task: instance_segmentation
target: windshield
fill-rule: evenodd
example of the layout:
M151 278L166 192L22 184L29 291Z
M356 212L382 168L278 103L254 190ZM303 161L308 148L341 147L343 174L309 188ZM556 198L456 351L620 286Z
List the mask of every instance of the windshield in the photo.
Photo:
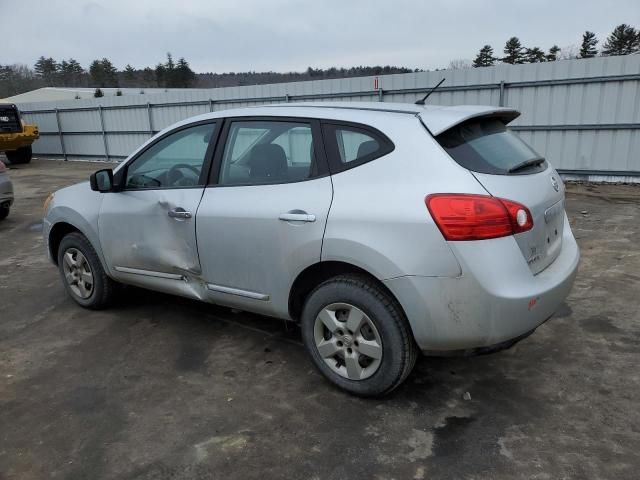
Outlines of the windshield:
M437 141L458 164L472 171L491 174L508 174L512 172L519 174L526 173L535 173L546 169L546 161L529 146L515 134L507 129L506 125L499 119L475 119L456 126L435 137Z

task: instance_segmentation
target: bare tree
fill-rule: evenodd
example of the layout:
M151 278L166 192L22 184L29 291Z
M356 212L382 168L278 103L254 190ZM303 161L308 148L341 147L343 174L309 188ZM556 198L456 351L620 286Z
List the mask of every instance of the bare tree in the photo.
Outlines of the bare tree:
M580 47L575 44L571 44L561 48L557 56L557 59L560 60L574 59L579 58L580 51Z
M455 59L451 61L450 62L448 68L449 69L460 69L471 68L473 65L471 60L465 59Z

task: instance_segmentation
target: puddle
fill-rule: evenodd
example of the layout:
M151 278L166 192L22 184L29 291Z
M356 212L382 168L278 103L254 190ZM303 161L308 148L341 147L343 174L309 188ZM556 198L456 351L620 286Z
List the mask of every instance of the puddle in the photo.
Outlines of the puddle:
M28 227L28 230L32 232L42 232L43 227L43 223L41 222L37 222L32 224L31 223Z

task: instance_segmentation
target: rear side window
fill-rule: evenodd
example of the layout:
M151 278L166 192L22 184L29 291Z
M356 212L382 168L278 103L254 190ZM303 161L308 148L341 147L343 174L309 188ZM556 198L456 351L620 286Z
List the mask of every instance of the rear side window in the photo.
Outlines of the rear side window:
M367 162L382 156L392 151L394 147L390 140L378 131L363 126L332 124L324 124L323 131L331 166L333 172L341 171Z
M229 128L228 138L223 157L219 185L251 185L295 182L309 179L319 175L313 140L312 124L308 122L254 121L233 121Z
M454 127L437 136L436 139L439 143L456 162L469 170L480 173L497 174L513 174L536 173L547 168L544 159L514 133L507 129L506 125L500 119L482 119L468 121Z

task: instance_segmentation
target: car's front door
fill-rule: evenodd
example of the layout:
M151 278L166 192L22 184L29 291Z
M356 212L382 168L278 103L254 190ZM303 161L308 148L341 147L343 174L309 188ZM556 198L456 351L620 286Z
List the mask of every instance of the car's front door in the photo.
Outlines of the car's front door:
M320 261L322 240L333 193L332 185L327 166L318 122L311 119L227 119L221 138L226 140L224 148L218 148L214 165L215 184L206 188L197 216L197 238L204 279L207 284L209 299L215 302L277 316L287 316L288 291L296 275L308 265Z
M101 207L98 225L101 245L106 261L113 276L121 281L173 292L172 284L176 286L192 277L199 277L200 270L195 233L195 215L204 190L215 138L215 122L188 125L169 133L152 144L123 168L116 177L121 186L121 191L106 193Z

